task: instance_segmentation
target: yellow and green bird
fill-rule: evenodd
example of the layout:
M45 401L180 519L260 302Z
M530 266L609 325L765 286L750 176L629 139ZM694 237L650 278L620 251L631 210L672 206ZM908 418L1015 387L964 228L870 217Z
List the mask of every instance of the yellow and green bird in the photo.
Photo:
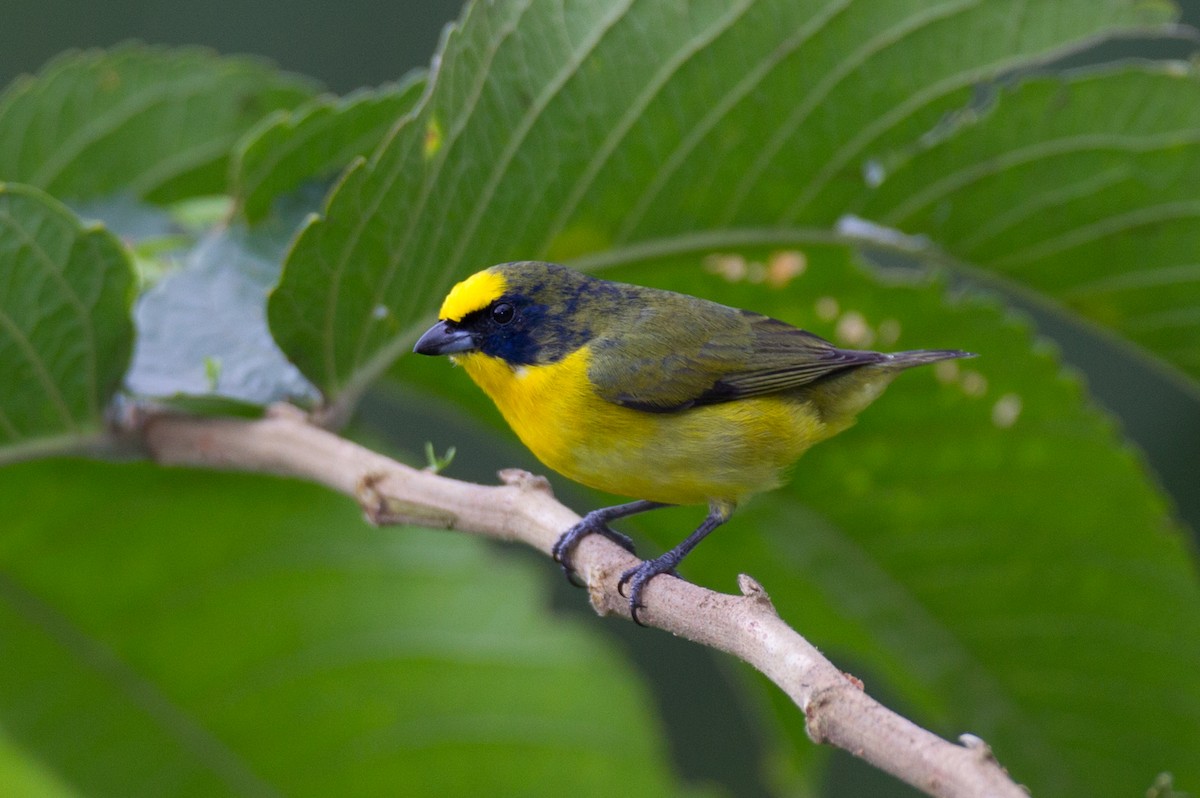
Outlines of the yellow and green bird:
M788 469L807 448L846 429L902 369L970 354L955 350L917 350L890 354L842 349L816 335L764 315L673 292L603 280L550 263L528 261L494 265L457 284L443 301L438 322L415 343L415 353L450 356L489 395L520 439L548 467L579 483L637 501L592 511L559 538L552 553L570 577L572 550L585 535L598 532L633 552L631 540L607 526L613 520L664 506L708 504L707 518L676 547L625 572L620 579L636 622L644 587L655 575L670 573L707 534L728 520L736 506L749 496L781 486Z

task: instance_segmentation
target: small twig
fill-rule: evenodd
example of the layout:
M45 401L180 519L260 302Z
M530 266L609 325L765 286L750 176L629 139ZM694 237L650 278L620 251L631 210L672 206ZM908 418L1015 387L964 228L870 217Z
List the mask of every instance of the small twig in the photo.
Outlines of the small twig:
M741 595L725 595L672 578L657 578L647 586L640 618L644 623L734 655L761 671L785 692L804 713L807 732L815 742L838 746L933 796L949 798L1027 798L1027 793L1010 779L982 739L964 734L962 746L946 741L879 704L864 691L861 682L841 672L813 646L780 619L762 586L744 574L739 580ZM159 463L264 472L312 480L357 499L372 523L406 523L464 531L501 539L521 541L547 554L560 534L580 518L553 498L546 479L515 470L501 472L502 486L483 486L458 481L404 465L312 425L294 408L279 408L264 420L202 419L164 415L148 416L134 426L146 449ZM617 590L617 576L638 562L631 554L597 534L583 539L574 555L575 568L588 585L591 601L599 614L629 617L628 601Z

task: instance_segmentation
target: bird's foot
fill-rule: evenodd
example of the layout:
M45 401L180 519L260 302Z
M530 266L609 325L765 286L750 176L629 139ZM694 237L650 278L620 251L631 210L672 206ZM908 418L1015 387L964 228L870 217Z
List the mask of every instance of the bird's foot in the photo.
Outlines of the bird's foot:
M639 618L639 610L645 607L641 600L641 595L648 582L657 575L664 574L680 578L675 568L680 558L672 551L657 558L645 561L623 573L618 582L618 591L628 598L632 620L640 626L646 626Z
M572 560L573 551L580 541L589 534L599 534L615 543L632 554L636 554L633 542L629 537L613 530L607 524L607 518L601 509L587 514L576 524L560 536L551 549L551 556L562 568L569 582L578 587L585 587L584 583L578 579Z

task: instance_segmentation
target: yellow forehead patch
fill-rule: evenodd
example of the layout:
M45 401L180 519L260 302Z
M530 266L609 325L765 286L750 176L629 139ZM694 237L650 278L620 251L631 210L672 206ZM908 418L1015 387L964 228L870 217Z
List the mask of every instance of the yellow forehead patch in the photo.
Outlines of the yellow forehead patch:
M451 321L459 321L468 314L485 307L503 294L508 286L502 274L489 270L485 270L476 273L455 285L448 294L439 312L439 319Z

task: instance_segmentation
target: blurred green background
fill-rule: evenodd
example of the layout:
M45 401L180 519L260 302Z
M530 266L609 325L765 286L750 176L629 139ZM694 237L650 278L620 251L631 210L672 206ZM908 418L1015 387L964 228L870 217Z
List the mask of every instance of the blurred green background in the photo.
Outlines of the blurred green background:
M6 82L19 73L33 70L64 49L111 45L131 38L159 44L206 44L223 53L251 53L264 55L284 68L320 79L333 91L342 92L395 79L412 68L428 64L444 25L459 14L462 3L451 0L384 2L377 0L346 0L342 2L307 2L215 0L201 4L170 0L117 0L103 4L80 0L4 0L4 23L0 28L0 77Z

